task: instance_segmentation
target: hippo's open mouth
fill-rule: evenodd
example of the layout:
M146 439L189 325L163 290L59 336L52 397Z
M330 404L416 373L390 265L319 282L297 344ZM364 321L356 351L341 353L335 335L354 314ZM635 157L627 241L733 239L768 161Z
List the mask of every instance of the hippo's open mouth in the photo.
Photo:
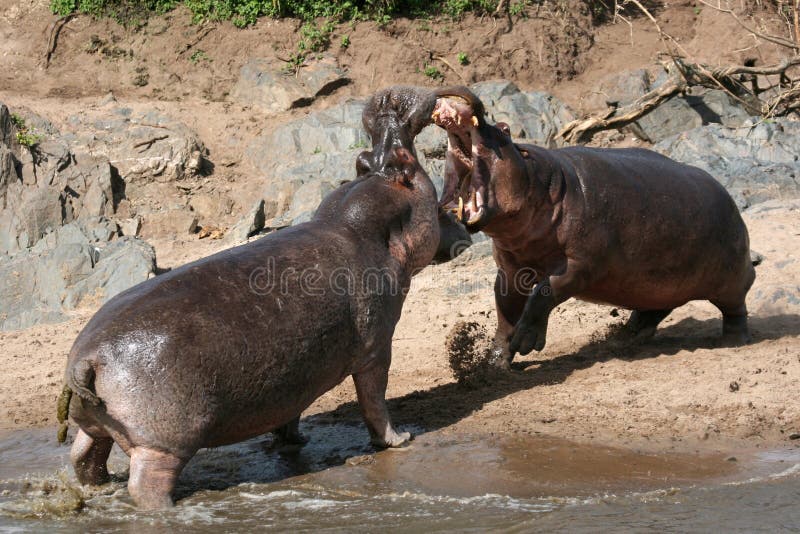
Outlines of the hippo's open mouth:
M444 210L455 212L460 221L473 230L477 229L485 220L488 214L488 173L480 171L482 166L478 152L481 142L479 130L482 121L474 113L472 104L464 95L439 95L431 119L448 133L448 159L445 174L445 182L440 204Z

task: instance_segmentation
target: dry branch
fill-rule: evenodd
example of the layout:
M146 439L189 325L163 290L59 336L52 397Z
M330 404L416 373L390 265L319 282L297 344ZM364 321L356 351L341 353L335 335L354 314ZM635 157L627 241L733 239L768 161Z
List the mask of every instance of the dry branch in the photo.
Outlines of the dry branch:
M659 105L694 86L700 86L713 89L720 89L742 104L749 113L766 117L782 116L800 110L800 79L791 79L787 73L789 69L800 65L800 55L786 58L778 64L763 67L745 66L710 67L698 62L690 62L685 58L691 56L672 36L663 31L654 16L637 0L625 0L623 4L632 3L654 24L675 68L673 75L666 83L644 95L634 102L622 108L615 108L596 115L570 122L558 134L569 143L585 141L598 131L623 127L637 120ZM765 101L758 96L766 90L759 89L754 80L757 75L777 75L781 78L778 86L785 90ZM704 4L734 17L738 23L754 35L793 50L800 50L798 46L786 39L761 33L747 26L730 10L717 7L700 0ZM800 0L795 0L795 21L797 20ZM752 82L752 89L745 85L746 81Z
M165 135L153 137L147 140L133 144L133 148L145 147L139 151L140 153L145 151L152 147L155 142L166 139L170 136Z
M688 88L684 79L674 76L662 85L644 95L631 104L618 109L614 108L608 110L601 115L573 121L569 123L557 134L571 144L590 139L591 135L599 131L615 128L621 128L637 120L659 105L675 96L684 92Z

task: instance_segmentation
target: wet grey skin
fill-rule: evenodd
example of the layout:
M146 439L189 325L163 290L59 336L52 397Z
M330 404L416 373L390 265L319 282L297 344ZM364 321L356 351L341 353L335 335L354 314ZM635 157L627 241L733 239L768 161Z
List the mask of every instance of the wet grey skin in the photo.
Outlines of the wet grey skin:
M440 242L439 215L435 188L411 151L401 147L384 154L380 170L363 172L325 198L311 221L182 266L121 293L103 306L78 336L69 355L64 379L73 397L66 399L69 418L80 427L71 450L71 461L81 484L100 484L108 480L106 462L114 441L131 457L129 492L138 508L157 509L173 505L172 492L183 466L201 448L231 444L274 430L288 442L303 443L296 426L300 413L321 395L351 375L372 442L379 447L402 447L412 436L393 428L385 402L392 337L412 275L432 262Z

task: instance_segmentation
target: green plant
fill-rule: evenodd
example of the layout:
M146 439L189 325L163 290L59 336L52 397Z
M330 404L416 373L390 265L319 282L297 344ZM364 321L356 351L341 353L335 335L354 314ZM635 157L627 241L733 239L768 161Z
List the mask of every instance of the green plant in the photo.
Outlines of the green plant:
M31 149L37 145L42 140L43 136L35 133L29 128L25 121L21 116L12 113L10 118L17 131L16 134L16 139L19 144L28 148Z
M313 154L318 154L322 152L321 148L318 146L316 146L312 153Z
M468 65L470 62L467 54L463 52L462 52L457 55L457 58L460 65Z
M351 42L349 36L350 35L343 35L341 39L340 45L342 49L346 49L350 46Z
M189 57L189 61L195 64L200 63L198 62L204 61L211 62L212 60L207 54L204 50L198 49Z
M368 145L364 139L360 139L352 144L347 148L351 150L367 148L369 146Z
M334 23L329 19L321 26L317 26L316 22L308 22L303 25L300 30L301 38L297 45L297 51L290 56L284 69L287 73L296 72L303 64L306 60L309 54L321 52L327 49L330 44L330 36L335 27Z
M444 77L440 70L435 67L430 65L426 65L423 71L424 75L434 80L440 80L444 78Z
M530 0L520 0L509 5L509 12L512 16L516 16L522 14L524 15L526 7L530 4Z

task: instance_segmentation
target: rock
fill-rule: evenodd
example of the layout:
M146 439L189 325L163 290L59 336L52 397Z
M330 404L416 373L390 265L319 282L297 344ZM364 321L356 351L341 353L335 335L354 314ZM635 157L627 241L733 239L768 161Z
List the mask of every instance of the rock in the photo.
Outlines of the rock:
M141 234L144 238L165 237L180 237L192 234L197 230L198 218L192 212L182 209L173 209L143 214L142 218Z
M492 81L475 84L470 88L482 101L486 107L489 118L492 122L504 122L509 125L512 137L547 148L554 148L563 142L556 134L567 124L575 118L573 112L564 104L551 95L543 92L522 92L514 83L507 81Z
M20 180L16 168L16 162L12 151L7 146L0 144L0 211L6 208L6 193L9 185Z
M800 122L786 119L776 119L768 122L759 122L752 127L731 129L715 124L701 127L667 138L655 145L654 149L672 158L704 169L724 185L732 195L741 209L768 200L800 197L800 157L796 149L800 144Z
M325 55L320 58L307 61L297 73L284 71L286 63L260 58L252 58L242 66L239 77L232 93L232 98L239 103L256 107L267 113L278 113L296 107L309 105L315 98L332 92L350 81L333 56Z
M736 105L725 92L718 90L702 90L696 94L673 98L657 107L652 111L639 119L632 127L632 131L643 139L654 143L676 134L683 132L708 124L721 124L728 127L739 127L751 118L744 109Z
M121 238L100 249L89 243L90 237L82 235L77 221L59 229L49 246L39 246L37 250L27 250L0 260L0 330L22 329L43 322L56 322L66 318L66 312L94 299L107 300L119 292L147 279L155 273L155 251L149 244L135 238Z
M225 241L232 243L240 243L244 242L250 237L261 231L265 225L265 202L263 199L258 201L251 209L225 236Z
M12 150L18 148L16 137L16 131L11 120L11 115L8 109L4 104L0 103L0 145L4 145Z
M650 77L647 69L638 69L631 71L611 74L602 79L597 90L590 93L583 101L583 106L589 111L599 111L611 106L620 107L631 103L650 90Z
M147 183L152 181L165 182L179 180L197 173L202 165L205 148L198 136L184 124L157 111L135 114L128 108L115 107L94 112L70 116L67 120L66 132L63 137L75 154L91 154L96 157L102 156L110 162L126 185Z
M750 118L749 114L722 90L698 89L694 93L673 98L655 108L628 127L637 136L647 141L655 143L682 132L708 124L721 124L731 127L741 126ZM666 82L668 78L667 73L661 73L654 79L644 68L611 75L602 80L598 91L585 100L587 108L597 111L605 109L610 105L625 106Z
M355 161L358 154L369 147L369 140L361 125L361 113L364 102L348 101L337 107L315 113L262 133L246 148L246 156L252 165L263 173L265 184L263 197L265 201L265 216L270 220L267 226L273 228L286 226L305 212L316 208L324 193L331 190L344 181L355 179Z
M140 217L136 216L131 218L125 219L120 222L120 230L122 235L125 236L134 237L138 236L142 225L142 221Z
M196 193L192 196L189 204L192 209L197 215L201 224L207 219L214 220L221 216L228 215L231 213L234 203L232 199L223 192L216 191L212 193Z

